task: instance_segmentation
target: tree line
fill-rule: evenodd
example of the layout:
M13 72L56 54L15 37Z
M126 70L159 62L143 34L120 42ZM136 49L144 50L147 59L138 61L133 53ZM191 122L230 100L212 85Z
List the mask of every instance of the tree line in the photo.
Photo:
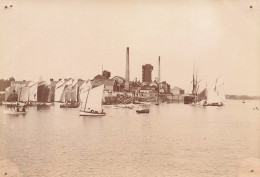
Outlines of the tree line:
M10 77L10 78L6 80L2 79L0 81L0 91L5 91L6 88L10 86L11 86L11 81L15 81L16 80L12 77Z

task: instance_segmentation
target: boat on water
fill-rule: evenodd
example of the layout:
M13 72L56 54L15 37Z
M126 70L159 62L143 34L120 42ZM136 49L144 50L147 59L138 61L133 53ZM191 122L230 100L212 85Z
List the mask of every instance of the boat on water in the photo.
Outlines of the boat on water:
M243 100L242 103L245 103L245 100Z
M192 93L188 95L184 96L184 104L190 104L195 105L192 103L196 103L197 101L198 92L199 88L199 85L198 85L200 81L198 82L197 78L198 74L198 69L196 73L195 72L195 63L194 61L193 71L193 75L191 83L192 85Z
M25 106L26 104L27 103L19 102L11 102L3 101L2 104L5 105L11 106L12 105L17 105L18 104L20 106Z
M154 104L158 106L159 104L159 102L157 102Z
M210 103L205 102L203 105L204 106L218 106L219 107L224 105L222 102Z
M136 112L139 113L149 113L149 109L137 109Z
M79 113L80 116L104 116L107 114L103 111L102 106L102 102L104 86L105 85L101 85L92 89L89 89L87 95L86 93L86 98L84 101Z
M65 89L65 103L61 104L60 107L61 108L78 108L79 104L79 100L80 101L78 97L78 84L77 86L78 79L74 79L72 83L67 87Z
M6 106L6 108L7 109L3 110L3 114L10 115L18 115L25 114L27 113L25 109L25 106L22 107L24 108L20 108L20 106L18 105L13 105L11 106Z
M149 109L144 107L143 109L140 105L139 105L136 111L136 113L149 113Z

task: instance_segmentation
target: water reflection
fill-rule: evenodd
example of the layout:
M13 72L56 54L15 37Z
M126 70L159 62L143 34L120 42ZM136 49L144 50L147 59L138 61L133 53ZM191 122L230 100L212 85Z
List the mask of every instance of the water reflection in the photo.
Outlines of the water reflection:
M46 105L36 105L37 111L45 110L49 110L52 106Z

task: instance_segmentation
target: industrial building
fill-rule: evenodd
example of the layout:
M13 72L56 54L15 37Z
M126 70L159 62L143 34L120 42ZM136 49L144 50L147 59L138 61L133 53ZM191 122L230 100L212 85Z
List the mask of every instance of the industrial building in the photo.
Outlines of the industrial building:
M142 66L142 82L147 82L148 83L152 82L152 74L153 66L149 64L146 64Z

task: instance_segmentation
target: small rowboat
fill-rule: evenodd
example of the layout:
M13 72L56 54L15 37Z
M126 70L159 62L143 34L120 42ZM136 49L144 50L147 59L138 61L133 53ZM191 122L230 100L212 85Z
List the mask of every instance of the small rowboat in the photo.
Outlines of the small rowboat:
M104 116L107 114L105 112L101 112L93 111L90 112L86 111L80 111L80 116Z
M149 109L139 109L135 111L138 113L149 113Z

